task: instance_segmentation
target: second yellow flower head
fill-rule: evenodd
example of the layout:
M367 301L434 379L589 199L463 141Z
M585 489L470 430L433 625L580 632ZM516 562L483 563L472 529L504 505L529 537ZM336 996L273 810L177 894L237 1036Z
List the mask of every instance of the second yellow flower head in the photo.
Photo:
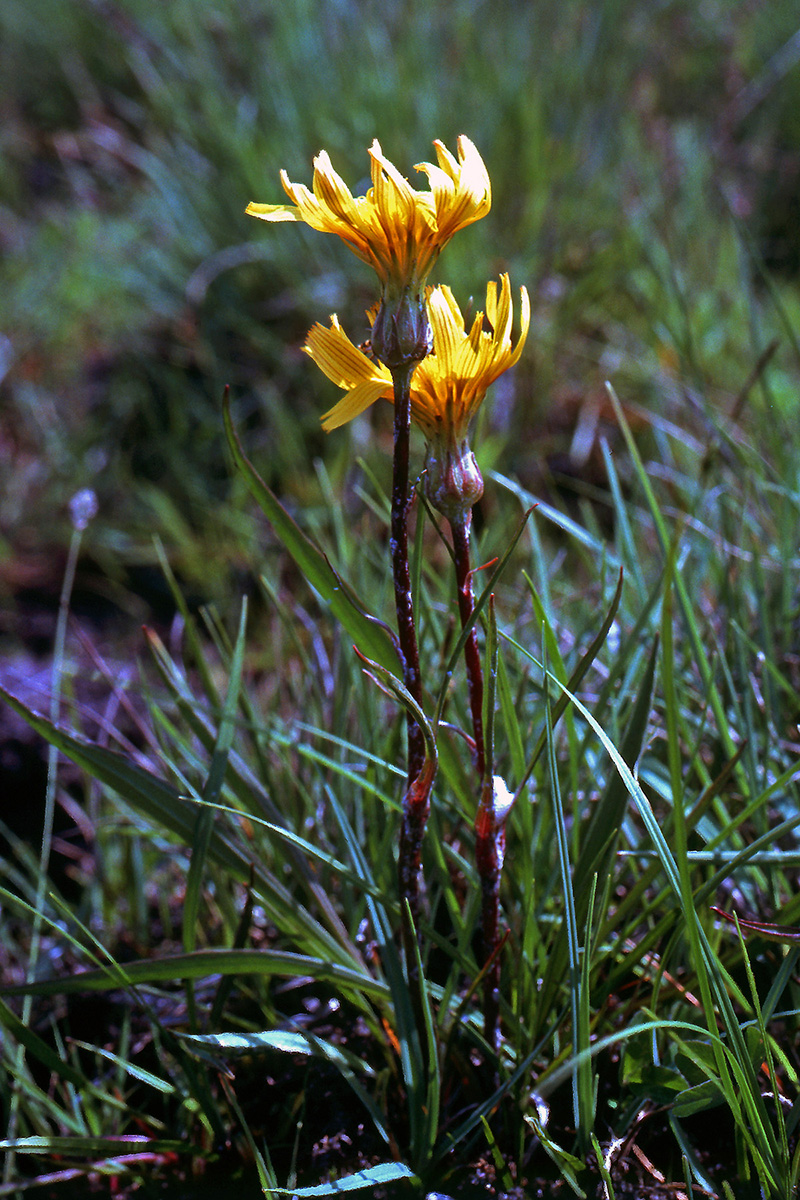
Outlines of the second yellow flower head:
M509 278L503 274L499 285L492 281L487 286L485 315L478 311L468 332L461 312L448 286L429 288L425 296L433 336L433 352L418 365L411 380L411 416L428 440L463 440L489 386L520 357L530 325L530 303L526 288L520 288L520 331L514 346L512 342L513 308ZM393 384L391 372L365 355L349 340L334 314L329 328L317 323L310 331L304 349L332 381L347 392L322 419L323 428L329 432L353 419L380 398L393 399Z

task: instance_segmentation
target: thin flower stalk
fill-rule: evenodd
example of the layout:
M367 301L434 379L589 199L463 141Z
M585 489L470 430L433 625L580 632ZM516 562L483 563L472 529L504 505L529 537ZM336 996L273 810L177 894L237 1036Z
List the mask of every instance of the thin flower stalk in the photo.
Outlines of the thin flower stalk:
M500 888L506 841L505 823L513 798L500 776L488 774L483 784L475 824L476 864L481 886L481 920L483 959L486 971L483 984L484 1037L493 1050L498 1051L500 1034L499 1009L501 966Z
M486 974L483 981L483 1011L485 1040L496 1052L500 1046L499 1004L501 964L500 887L505 850L505 819L509 794L502 779L493 773L493 705L488 706L484 730L484 677L476 630L474 624L464 647L464 654L475 751L475 769L481 780L481 793L475 820L475 859L481 890L481 925L482 959ZM474 604L469 538L471 512L467 509L462 516L450 518L462 629L466 628L473 620ZM491 670L496 673L496 656ZM493 609L493 595L489 602Z
M474 602L469 547L471 509L483 494L483 481L469 443L469 429L491 383L518 361L531 323L527 290L520 290L520 330L515 343L512 337L513 307L509 277L487 286L485 315L478 311L469 330L449 287L428 288L426 300L434 351L420 362L409 377L410 417L426 438L426 454L423 484L428 501L451 523L460 615L463 628L472 621ZM504 784L494 777L483 726L484 685L476 630L472 630L464 648L476 761L482 791L476 818L476 861L482 889L482 927L485 958L490 964L485 986L485 1027L492 1046L498 1039L497 995L499 986L499 889L504 847L504 817L499 816ZM332 430L354 418L380 399L395 401L396 479L398 438L405 428L405 395L400 396L389 368L366 355L349 340L334 314L329 328L317 323L310 331L305 349L331 380L344 390L344 396L322 417L323 429ZM401 897L413 887L410 863L417 863L417 841L424 830L421 811L406 803L401 841ZM409 595L398 535L404 538L397 488L393 497L392 554L396 562L395 593L398 606ZM398 411L402 403L403 413L398 430ZM418 880L418 865L412 876Z
M410 382L414 368L412 364L393 369L394 425L393 477L390 539L395 607L405 686L418 705L422 708L422 687L408 553L409 477L409 455L411 412ZM434 775L426 770L425 744L421 727L409 711L407 717L407 760L408 786L403 799L398 855L398 884L401 912L401 926L410 983L414 983L417 973L417 955L413 940L420 928L422 865L422 845L430 809L430 798Z
M475 765L477 774L483 779L485 769L485 752L483 722L483 705L484 695L483 672L476 628L474 623L463 650L467 677L469 704L473 730ZM466 628L472 620L474 608L473 575L470 560L470 537L471 513L468 509L461 517L455 517L450 521L451 526L459 608L462 628Z
M402 656L403 682L415 701L422 707L421 678L408 553L409 468L410 416L410 383L413 367L396 368L394 375L394 448L390 542L398 638ZM412 784L420 772L424 756L422 732L410 713L407 720L408 738L408 783ZM410 786L404 807L413 806ZM414 841L409 828L407 842L413 849Z

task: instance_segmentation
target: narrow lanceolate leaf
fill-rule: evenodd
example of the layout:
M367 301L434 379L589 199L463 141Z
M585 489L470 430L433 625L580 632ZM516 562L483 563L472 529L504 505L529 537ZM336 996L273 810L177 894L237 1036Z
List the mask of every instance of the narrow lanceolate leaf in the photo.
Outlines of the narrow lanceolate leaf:
M233 424L226 390L224 406L224 422L229 445L237 467L242 473L250 491L267 517L281 541L299 567L306 579L328 605L331 612L363 652L390 670L398 670L398 657L390 635L383 625L370 616L353 591L337 574L324 554L299 527L246 457Z
M49 995L113 990L122 987L121 974L128 985L175 983L187 979L195 980L216 975L253 975L287 977L307 976L322 979L365 994L386 998L389 993L386 984L354 969L302 954L271 950L231 950L214 948L185 954L169 955L153 960L141 960L77 973L67 977L0 988L0 994L9 996L26 994Z
M437 760L437 751L435 735L430 723L419 705L400 679L378 662L372 661L359 651L356 646L356 652L367 668L366 672L389 694L401 704L414 719L421 729L425 746L426 759L435 764Z
M98 1137L86 1136L73 1138L60 1136L36 1136L0 1141L0 1150L12 1150L16 1153L81 1157L87 1154L101 1154L107 1157L143 1153L194 1153L194 1148L189 1141L180 1140L153 1139L139 1135L122 1135L117 1137Z
M743 934L754 934L768 940L784 944L800 944L800 928L756 921L734 916L715 906L711 906L711 910L735 927L740 928Z
M328 1061L341 1068L354 1070L369 1077L376 1076L373 1068L354 1054L302 1030L272 1030L253 1034L227 1033L200 1035L178 1034L179 1039L190 1050L194 1050L202 1057L204 1053L224 1058L269 1051L320 1058Z
M172 785L118 753L79 740L29 708L0 685L0 697L49 743L55 746L89 775L114 791L135 810L177 836L186 845L192 845L196 826L197 805L183 797ZM262 864L253 865L246 850L232 843L214 827L208 845L208 856L241 882L247 882L253 873L255 891L280 921L284 931L294 934L307 947L329 954L332 961L353 961L352 953L315 919Z
M619 774L614 771L601 799L594 810L581 837L580 853L574 868L574 897L577 923L582 924L585 918L590 894L595 877L602 880L611 866L618 834L629 800L628 790ZM625 763L632 768L640 754L650 717L658 644L657 639L653 645L644 676L624 734L620 752ZM555 998L568 958L567 930L563 928L548 956L548 963L540 993L540 1014L543 1018Z
M47 1067L49 1071L80 1089L92 1087L85 1076L68 1062L62 1060L58 1054L32 1030L16 1016L11 1009L0 999L0 1026L31 1054Z
M335 1196L341 1193L379 1186L400 1179L407 1179L415 1183L419 1182L417 1177L411 1169L400 1163L384 1163L369 1168L363 1171L318 1186L296 1189L269 1188L275 1195L291 1195L299 1197L316 1197Z
M207 778L201 795L206 804L199 809L193 838L190 866L187 878L183 920L183 948L187 953L196 949L196 937L204 873L214 822L214 805L220 801L230 751L235 731L235 719L238 705L244 657L247 608L246 597L243 601L237 639L232 659L227 693Z

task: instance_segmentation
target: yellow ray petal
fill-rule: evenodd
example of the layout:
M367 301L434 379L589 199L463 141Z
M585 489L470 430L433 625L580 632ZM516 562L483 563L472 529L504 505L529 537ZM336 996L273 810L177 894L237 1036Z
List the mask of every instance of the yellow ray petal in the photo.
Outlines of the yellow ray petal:
M429 315L434 341L434 353L436 360L436 371L447 374L451 369L464 335L463 319L459 309L455 315L451 302L452 296L447 288L434 288L427 297Z
M360 384L345 394L322 418L322 427L325 432L329 432L349 422L362 413L376 401L386 394L385 385L379 382L368 381ZM391 398L391 390L388 398Z
M340 387L349 389L367 382L379 384L384 389L391 386L391 376L386 368L371 361L353 344L341 328L334 314L330 328L318 323L309 332L304 349L330 379Z
M517 341L508 361L508 366L514 365L519 359L525 344L530 327L531 313L530 298L527 290L523 285L520 289L520 330Z
M501 287L499 299L495 287L494 294L494 313L490 319L494 329L494 338L497 344L511 346L512 310L511 291L509 278L506 274L501 276ZM487 311L488 309L488 294L487 296Z
M352 221L356 206L352 193L343 180L334 169L326 151L321 151L314 160L313 192L318 202L329 209L332 214L347 224Z
M431 190L417 191L383 153L377 139L370 148L372 185L366 196L354 197L342 178L335 171L326 150L321 151L314 160L313 192L302 184L291 183L285 171L281 172L282 185L295 206L250 204L246 212L268 221L304 221L314 229L338 235L360 259L373 266L384 285L390 282L399 288L421 287L440 252L457 230L483 217L491 206L491 189L487 171L474 145L465 137L458 138L458 160L438 141L434 143L439 165L421 164L417 169L428 173Z
M373 193L378 211L386 215L395 217L404 224L412 220L412 216L418 194L411 187L409 183L394 166L382 153L379 143L376 138L369 152L372 160L371 173Z
M449 287L427 288L426 299L434 340L433 352L419 363L411 380L411 417L430 441L444 438L449 445L464 439L489 386L519 359L530 325L530 302L526 288L520 288L520 332L513 342L513 303L508 275L486 286L486 312L494 318L495 328L484 327L484 316L478 311L467 334L463 316ZM388 369L368 358L348 339L334 315L329 328L316 324L309 334L305 348L328 377L347 392L323 418L323 426L327 431L346 423L380 397L393 399L392 378Z
M296 208L286 205L267 205L250 202L245 211L247 215L251 215L271 222L292 221L304 220Z

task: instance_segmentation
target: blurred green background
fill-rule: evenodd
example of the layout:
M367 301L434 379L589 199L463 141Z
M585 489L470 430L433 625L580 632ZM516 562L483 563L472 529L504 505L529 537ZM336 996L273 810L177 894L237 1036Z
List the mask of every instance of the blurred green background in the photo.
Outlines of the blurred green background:
M152 533L160 534L183 581L201 599L221 600L253 563L266 536L231 469L222 436L221 395L229 383L245 445L264 476L310 523L329 486L344 497L359 454L385 476L390 421L385 410L327 438L318 422L337 394L299 350L309 325L336 310L356 341L367 334L363 311L375 296L375 280L338 242L299 225L268 227L243 215L248 200L281 202L279 170L310 184L312 156L324 147L354 191L368 184L367 148L376 135L390 158L421 187L412 164L433 157L432 140L471 136L486 159L495 192L491 215L455 238L435 269L464 305L503 269L531 291L535 314L524 363L497 387L482 430L482 459L537 491L590 496L602 482L589 432L610 423L602 386L609 377L643 432L652 413L700 436L729 411L773 339L779 343L751 404L753 428L765 434L766 453L789 462L797 447L800 104L798 17L793 0L594 0L468 0L423 4L400 0L169 1L3 0L0 4L0 464L0 599L7 614L38 592L57 593L69 531L68 500L82 486L96 489L100 506L82 564L83 587L138 616L159 599ZM24 622L4 619L5 632L24 631Z

